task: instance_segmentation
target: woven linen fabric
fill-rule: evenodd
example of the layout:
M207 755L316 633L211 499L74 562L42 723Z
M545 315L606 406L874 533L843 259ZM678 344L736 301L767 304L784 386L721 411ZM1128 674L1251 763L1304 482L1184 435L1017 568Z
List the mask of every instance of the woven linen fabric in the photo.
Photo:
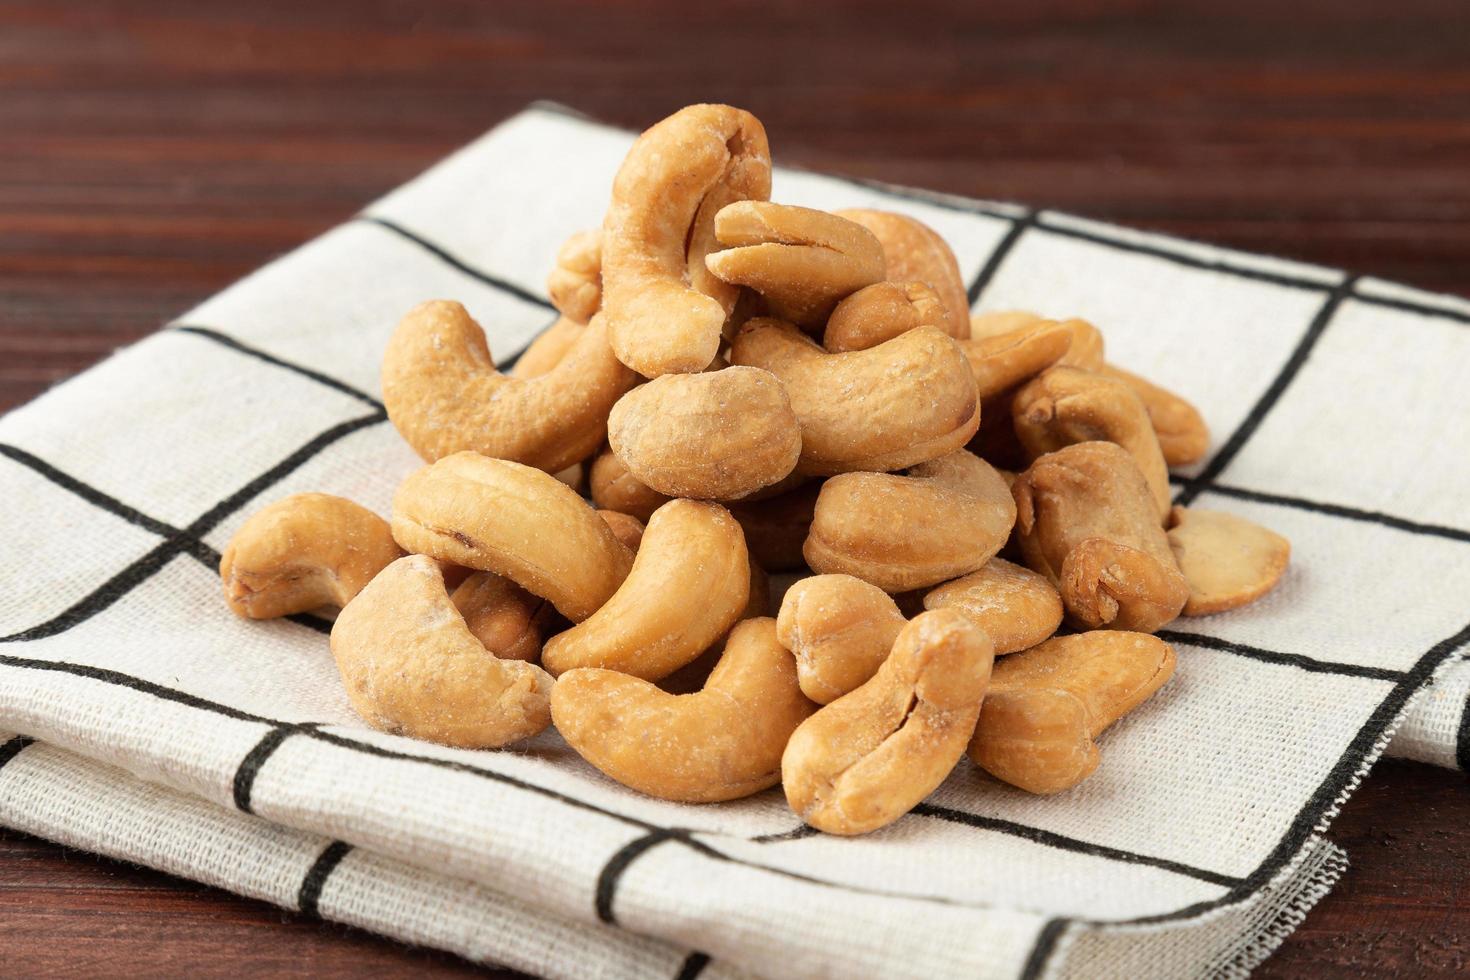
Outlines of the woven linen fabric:
M1294 561L1279 589L1251 608L1177 623L1162 634L1180 653L1175 680L1103 736L1101 768L1072 792L1037 798L987 779L967 761L911 815L863 839L838 839L806 831L776 789L734 803L694 807L648 799L606 780L549 731L509 751L465 752L372 732L349 709L318 620L239 621L224 607L216 570L221 547L250 512L293 491L336 492L385 514L396 483L420 464L387 423L378 395L378 358L399 316L425 298L461 299L485 326L496 355L512 358L554 317L540 285L560 241L599 220L630 135L543 105L517 116L364 212L0 422L0 731L0 823L388 934L551 976L819 976L1128 977L1244 974L1272 950L1340 874L1345 858L1319 835L1406 715L1404 754L1453 765L1470 675L1455 659L1470 640L1464 596L1470 593L1470 429L1444 422L1467 417L1470 303L1326 269L1232 252L1049 213L778 170L774 199L823 208L865 206L907 211L935 227L955 248L976 308L1086 317L1104 329L1111 359L1192 397L1216 433L1210 457L1177 479L1182 502L1240 513L1290 537Z

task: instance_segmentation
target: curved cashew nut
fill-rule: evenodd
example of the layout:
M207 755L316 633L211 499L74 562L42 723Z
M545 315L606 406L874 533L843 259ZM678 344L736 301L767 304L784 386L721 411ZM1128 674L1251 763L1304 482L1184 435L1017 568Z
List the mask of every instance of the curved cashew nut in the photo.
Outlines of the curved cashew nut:
M326 494L310 493L286 497L253 514L233 535L221 558L220 573L227 603L236 615L251 619L268 619L311 610L328 605L343 606L380 571L403 554L391 536L388 522L352 501Z
M1067 352L1055 363L1091 371L1099 371L1103 368L1104 342L1101 332L1090 322L1076 318L1060 321L1049 320L1031 312L1021 311L1004 311L973 314L970 320L972 337L983 338L1012 332L1023 327L1055 323L1066 329L1072 337Z
M551 603L566 617L577 622L591 615L618 589L632 564L632 554L582 498L552 476L528 466L466 452L449 456L410 475L400 486L393 501L392 533L404 549L477 570L496 572Z
M861 470L881 471L899 469L941 456L964 445L978 428L980 407L968 362L954 340L935 328L921 327L867 350L830 355L787 322L761 317L745 323L732 345L732 363L763 368L775 374L785 385L801 429L802 448L797 473L822 475Z
M611 449L607 448L600 453L592 463L589 476L591 498L599 508L626 513L646 522L657 508L668 502L671 498L654 490L636 478Z
M669 502L652 515L628 577L600 609L571 629L546 641L541 662L554 676L582 666L604 668L655 681L693 661L735 623L748 603L751 573L742 532L737 522L719 504L682 499Z
M951 772L970 740L992 670L993 653L988 636L956 611L942 610L922 613L902 629L888 658L868 682L819 710L793 732L782 760L782 780L790 806L806 823L828 833L846 835L866 833L892 823L928 796Z
M1002 395L1046 370L1064 356L1070 345L1074 333L1067 328L1052 321L1039 320L1010 331L958 341L965 353L976 381L977 391L983 400Z
M740 201L726 206L715 217L715 236L724 248L705 257L706 266L715 275L731 285L746 286L760 293L772 314L807 327L823 324L839 300L884 278L883 248L875 236L860 224L823 211L762 201Z
M921 326L933 326L943 330L948 326L948 311L933 288L925 283L884 281L865 287L840 300L829 317L823 334L823 347L834 353L867 349Z
M792 571L805 568L803 545L809 532L821 487L820 483L811 482L773 497L747 500L731 505L730 512L742 526L751 556L760 566L774 572Z
M522 660L496 658L474 637L447 595L440 566L427 556L411 555L393 562L344 608L334 624L329 641L351 704L363 719L379 730L463 748L496 748L538 733L551 722L549 703L553 680L543 669Z
M887 658L900 632L908 622L892 598L875 586L846 575L818 575L799 580L786 591L777 619L777 637L795 655L799 683L805 696L819 704L828 704L869 680Z
M509 580L490 572L474 572L466 577L450 595L450 601L462 616L469 631L487 650L498 658L534 661L541 652L543 631L552 610L549 603L527 592Z
M603 309L613 350L622 362L646 377L702 371L714 358L739 291L707 271L704 257L716 248L713 225L718 210L735 201L770 197L770 157L765 130L751 113L724 105L695 105L684 108L651 127L635 141L617 174L604 224L602 251Z
M724 653L700 692L682 695L664 693L650 682L615 671L587 667L566 672L558 679L552 692L552 718L563 737L583 758L615 781L657 798L685 802L715 802L745 797L775 784L780 778L781 755L792 732L815 708L799 691L792 655L777 641L774 621L767 617L741 621L730 634Z
M1203 458L1209 447L1210 437L1209 430L1198 410L1182 397L1137 375L1112 365L1104 364L1099 372L1129 386L1144 404L1158 439L1166 463L1171 466L1182 466L1196 462Z
M547 291L552 304L564 317L578 324L586 324L601 306L601 265L602 233L600 228L573 233L558 251L555 265L547 280Z
M559 317L527 346L508 373L513 377L524 379L538 377L549 373L563 360L571 348L587 329L563 315Z
M1019 440L1033 458L1078 442L1107 441L1120 445L1134 457L1152 492L1161 521L1169 513L1171 496L1168 469L1144 404L1127 384L1095 373L1065 366L1055 366L1039 375L1016 392L1012 406L1013 423Z
M778 483L794 470L801 452L801 431L784 386L772 373L752 367L730 367L715 371L683 375L664 375L634 389L614 404L608 420L608 440L613 451L637 480L658 492L675 497L733 500Z
M1170 549L1151 492L1132 455L1112 442L1083 442L1042 456L1018 477L1012 489L1017 503L1017 540L1026 564L1056 584L1072 621L1085 630L1107 625L1120 629L1152 633L1179 615L1190 591Z
M1279 581L1289 563L1290 545L1287 539L1242 517L1223 512L1175 507L1171 513L1167 539L1189 588L1189 596L1182 612L1187 616L1207 615L1247 605L1269 592Z
M997 655L1012 653L1032 647L1052 636L1060 625L1064 614L1063 603L1055 587L1043 575L996 557L989 560L980 570L937 587L923 596L924 609L952 608L965 615L991 637Z
M875 235L881 244L885 258L886 278L893 281L917 281L929 284L938 294L948 314L947 321L941 328L953 338L969 338L969 303L966 287L953 252L941 236L922 222L903 214L867 209L845 209L834 213L864 226Z
M382 370L383 395L389 418L417 453L429 462L466 449L555 472L592 454L604 436L606 416L617 399L634 385L635 376L618 362L608 347L600 320L594 319L554 369L538 378L510 378L496 371L481 328L458 302L432 301L420 305L403 318L387 345Z
M1171 645L1148 634L1102 630L1053 639L997 662L968 752L973 762L996 778L1034 794L1053 794L1075 786L1095 770L1101 757L1095 739L1109 726L1151 696L1174 674L1175 655Z
M822 486L804 551L808 565L817 572L850 574L891 593L927 587L980 569L1007 541L1016 517L1016 507L1005 482L989 464L967 452L960 450L910 469L907 475L852 473L831 478Z

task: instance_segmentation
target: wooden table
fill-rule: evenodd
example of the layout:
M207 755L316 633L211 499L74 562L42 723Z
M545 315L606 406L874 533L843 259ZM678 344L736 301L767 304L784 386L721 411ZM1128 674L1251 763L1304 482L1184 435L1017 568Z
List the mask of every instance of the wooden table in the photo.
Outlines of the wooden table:
M767 11L747 2L532 3L161 0L0 0L0 409L16 405L157 326L268 259L318 233L532 99L552 97L615 123L638 127L691 100L731 101L763 118L780 161L978 196L1012 199L1470 294L1470 9L1456 0L1207 2L1035 0L1024 3L788 3ZM213 890L0 831L0 960L7 975L64 973L322 976L471 973L469 964L310 921ZM1386 762L1365 782L1329 834L1353 857L1352 871L1263 969L1262 977L1452 976L1470 970L1470 898L1459 894L1470 867L1470 796L1459 773Z

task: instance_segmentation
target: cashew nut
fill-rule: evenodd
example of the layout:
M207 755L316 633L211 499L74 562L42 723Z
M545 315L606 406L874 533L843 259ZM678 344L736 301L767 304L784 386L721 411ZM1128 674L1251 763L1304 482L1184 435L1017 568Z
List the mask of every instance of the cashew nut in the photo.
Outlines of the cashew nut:
M864 226L875 235L881 244L885 260L886 279L901 282L916 281L926 283L936 291L948 314L947 322L939 326L953 338L969 337L969 303L966 287L953 252L941 236L917 219L902 214L868 209L846 209L834 213Z
M679 499L663 505L652 516L628 576L603 606L577 626L548 640L542 652L543 666L555 676L583 666L604 668L655 681L693 661L735 623L747 606L751 574L743 534L737 522L717 503Z
M965 353L976 381L977 391L982 399L989 399L1003 394L1034 377L1056 363L1068 350L1074 333L1055 321L1037 320L1010 331L958 341Z
M402 554L384 519L348 499L324 494L308 493L286 497L253 514L233 535L221 558L220 573L227 603L236 615L251 619L268 619L307 611L328 605L343 606L377 574Z
M777 376L785 385L800 426L802 445L798 473L821 475L860 470L894 470L929 460L963 446L978 428L980 408L968 362L954 340L932 326L915 329L868 350L829 354L787 322L759 317L744 324L731 347L732 363L764 368Z
M522 660L497 658L473 636L446 592L440 566L427 556L411 555L392 562L343 609L332 628L330 645L353 708L375 729L463 748L496 748L533 735L549 725L552 677L535 665Z
M820 491L811 528L803 550L808 564L816 572L850 574L892 593L927 587L978 570L1006 543L1016 518L1016 506L1004 480L986 462L961 449L913 468L906 474L850 473L828 479Z
M1095 739L1109 726L1151 696L1172 676L1176 660L1172 646L1148 634L1103 630L1051 639L1029 650L1001 659L995 666L969 750L970 759L994 777L1034 794L1052 794L1074 787L1096 769L1100 755Z
M801 432L783 384L767 370L739 366L695 374L662 376L632 390L613 406L608 422L608 437L612 450L635 478L654 490L672 497L736 500L783 480L795 467L801 451Z
M1104 364L1100 370L1102 374L1127 384L1142 401L1146 408L1167 464L1171 466L1182 466L1196 462L1203 458L1209 447L1210 437L1208 428L1198 410L1182 397L1137 375L1112 365Z
M847 575L818 575L799 580L786 591L777 619L777 636L796 658L798 681L805 696L819 704L827 704L867 682L885 660L907 621L892 598L879 588Z
M541 651L543 633L551 608L546 601L530 594L509 580L490 572L474 572L466 577L450 595L450 601L462 616L469 631L489 652L499 658L534 661Z
M997 655L1008 654L1035 646L1053 635L1061 623L1064 611L1061 598L1056 589L1045 577L1031 570L996 557L989 560L980 570L935 588L923 596L924 609L952 608L965 615L991 637Z
M392 535L408 551L507 577L531 593L548 600L574 623L591 615L618 589L632 564L632 556L593 509L573 491L543 471L516 463L465 452L448 456L413 473L400 485L393 502Z
M412 448L429 462L466 449L555 472L592 454L604 436L606 416L617 399L634 385L635 376L612 355L599 317L589 324L555 368L540 377L525 379L504 376L495 369L482 329L459 303L433 300L420 305L404 317L388 343L382 367L383 397L390 419Z
M799 691L792 655L777 641L774 621L767 617L741 621L729 635L725 651L700 692L680 695L666 693L645 680L612 670L581 668L562 674L552 692L552 716L561 735L583 758L615 781L654 797L683 802L716 802L747 796L771 786L781 778L781 755L792 732L815 708Z
M739 289L718 279L705 267L705 256L716 248L713 219L720 209L735 201L770 197L770 159L765 130L751 113L724 105L693 105L680 110L647 130L635 141L617 174L603 228L602 259L603 309L613 350L622 362L645 376L702 371L714 358Z
M928 796L951 773L971 737L991 673L994 652L986 634L953 609L921 613L901 630L890 654L874 676L858 688L818 710L793 732L782 759L782 779L789 804L806 823L828 833L846 835L866 833L892 823Z
M834 353L868 349L920 326L933 326L943 330L948 326L948 312L934 289L926 283L884 281L859 289L838 303L828 318L823 335L823 347Z
M823 211L762 201L740 201L724 207L715 218L715 236L724 249L705 256L706 267L727 284L749 287L762 295L771 314L808 327L824 323L839 300L884 278L884 251L876 237L860 224Z
M644 522L629 514L600 508L597 513L611 529L614 535L623 545L636 554L639 548L645 528Z
M1152 633L1179 615L1190 592L1158 519L1154 498L1132 455L1113 442L1080 442L1040 457L1018 477L1012 489L1017 503L1017 540L1026 564L1056 584L1072 621L1081 628L1094 629L1103 626Z
M1058 323L1072 335L1068 351L1055 363L1097 372L1103 368L1104 344L1101 332L1088 321L1075 318L1062 321L1048 320L1034 313L1023 311L1004 311L974 314L970 321L972 337L987 337L1010 332L1022 327L1045 323Z
M653 512L671 498L651 489L633 475L609 447L596 457L591 467L589 478L591 498L599 508L626 513L646 522Z
M1091 441L1111 441L1129 451L1150 486L1161 521L1169 513L1171 494L1167 465L1143 403L1128 385L1103 375L1071 367L1059 366L1050 368L1021 388L1016 394L1011 408L1017 437L1033 458L1075 443Z
M600 228L573 234L560 248L556 257L556 264L546 282L548 295L554 307L566 318L579 324L586 324L601 306L601 262L602 234Z
M1176 507L1171 512L1167 536L1170 547L1189 588L1189 596L1182 612L1187 616L1207 615L1247 605L1269 592L1279 581L1289 563L1290 545L1285 538L1247 519L1224 512Z
M809 532L821 483L811 482L771 498L751 499L731 505L730 512L742 526L751 557L764 568L774 572L786 572L805 568L803 546Z
M511 376L524 379L545 375L555 368L564 358L586 328L564 316L560 316L527 346L510 371Z

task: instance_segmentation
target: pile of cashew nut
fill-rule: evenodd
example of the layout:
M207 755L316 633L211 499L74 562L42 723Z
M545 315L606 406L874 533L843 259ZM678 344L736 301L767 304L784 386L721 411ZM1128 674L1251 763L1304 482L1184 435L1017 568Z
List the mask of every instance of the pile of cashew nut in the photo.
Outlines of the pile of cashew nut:
M1020 312L971 315L956 258L938 234L910 216L871 210L827 212L773 203L767 134L753 115L726 105L691 105L639 136L617 174L603 227L574 236L558 253L547 291L562 315L505 374L496 368L482 328L458 302L428 301L404 315L384 354L381 388L391 423L427 464L400 484L389 521L345 499L310 493L277 501L244 522L224 554L220 570L231 609L254 620L337 607L329 643L352 707L375 729L469 749L503 748L553 726L571 749L613 781L654 797L696 804L732 800L781 784L793 811L818 830L846 836L880 829L915 807L969 756L973 777L1044 795L1073 788L1100 765L1099 735L1170 680L1176 653L1154 633L1176 618L1231 610L1264 596L1283 575L1290 549L1284 538L1235 515L1170 505L1169 468L1199 461L1210 444L1203 418L1186 400L1107 362L1102 334L1089 322Z

